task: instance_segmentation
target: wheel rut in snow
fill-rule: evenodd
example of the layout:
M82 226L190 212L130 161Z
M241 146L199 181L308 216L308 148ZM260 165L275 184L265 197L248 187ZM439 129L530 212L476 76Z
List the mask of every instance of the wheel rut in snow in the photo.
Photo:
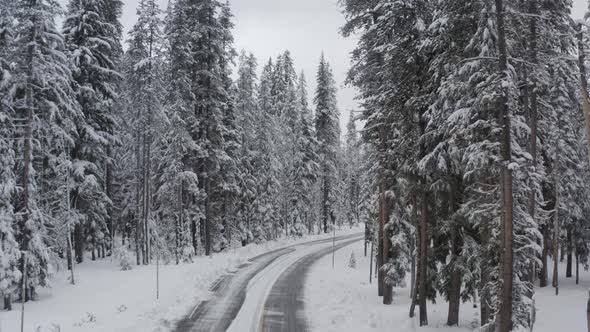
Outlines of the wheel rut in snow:
M306 278L312 265L323 257L331 253L333 249L329 247L304 256L286 270L279 278L273 286L269 295L265 303L260 332L303 332L308 331L308 327L304 312L304 287ZM355 239L337 243L335 246L336 251L363 239L357 235Z
M247 286L250 280L257 274L268 266L279 257L296 250L292 248L283 248L252 258L249 262L239 266L237 271L220 278L209 290L213 293L210 299L202 302L188 315L178 323L175 332L221 332L226 330L232 322L240 309L245 299Z
M219 332L226 331L236 317L244 302L249 282L258 274L274 262L277 258L295 251L295 247L313 245L331 242L331 238L302 243L275 250L262 254L251 259L246 263L239 266L237 270L224 276L215 282L209 290L214 294L208 299L200 303L182 320L176 326L175 332ZM353 238L358 238L358 234L342 236L336 238L337 241Z

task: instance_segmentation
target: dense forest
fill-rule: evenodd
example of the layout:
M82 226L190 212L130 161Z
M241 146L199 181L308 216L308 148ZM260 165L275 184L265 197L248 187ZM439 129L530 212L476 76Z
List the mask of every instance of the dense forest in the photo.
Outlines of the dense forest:
M287 51L264 63L259 77L258 61L252 54L233 49L232 16L229 4L211 0L174 0L164 13L154 0L142 0L137 9L137 22L126 37L119 19L123 3L119 0L71 0L63 13L58 3L52 0L0 1L0 103L0 232L1 236L0 289L7 310L17 298L36 299L36 288L47 286L50 278L63 265L72 270L71 283L75 283L74 264L95 260L114 255L126 269L158 259L168 263L188 263L197 255L210 255L230 248L290 236L330 231L336 222L339 226L359 223L361 213L360 168L359 146L353 121L347 146L341 145L335 81L328 60L318 54L317 91L310 99L305 76L297 71L291 54ZM55 24L63 16L62 28Z
M417 308L420 325L428 325L428 303L441 298L448 303L448 326L458 325L461 302L472 302L480 308L481 331L531 331L535 322L535 287L553 286L558 295L560 278L579 278L580 268L589 269L590 216L590 99L588 94L586 53L590 45L590 24L571 19L572 0L339 0L346 21L341 35L358 39L347 81L358 90L359 110L352 110L346 131L341 131L336 82L328 59L318 54L315 91L311 97L304 73L298 71L289 50L260 64L252 53L234 50L231 4L212 0L171 0L167 8L160 8L155 0L140 0L135 26L125 35L121 22L122 0L70 0L64 9L54 0L0 0L0 294L8 311L14 301L35 300L38 287L46 287L57 270L67 267L75 284L75 265L112 256L126 269L160 260L168 264L188 264L198 255L212 255L233 248L284 237L331 232L336 227L365 224L366 243L374 243L378 273L378 294L386 305L394 301L393 287L411 287L413 300L408 314L413 318ZM568 266L565 277L557 273L560 260Z
M410 316L418 305L420 325L428 325L428 302L441 296L448 305L448 325L457 325L462 300L479 304L482 331L531 331L535 321L535 284L545 288L551 281L557 295L559 288L558 261L567 260L567 278L577 277L580 264L588 268L590 214L587 127L590 111L588 100L586 58L588 42L588 26L571 18L572 0L483 0L479 1L377 0L341 0L347 21L343 29L344 36L359 35L360 40L355 51L349 81L359 88L365 123L363 139L373 160L373 187L377 188L379 292L385 304L392 302L392 286L403 285L406 273L410 272L414 298Z

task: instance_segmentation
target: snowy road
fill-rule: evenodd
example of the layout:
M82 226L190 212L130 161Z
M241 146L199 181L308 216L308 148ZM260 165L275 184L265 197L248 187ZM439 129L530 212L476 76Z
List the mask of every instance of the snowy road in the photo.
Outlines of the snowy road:
M302 314L303 310L303 287L306 274L312 264L322 257L332 252L332 239L324 239L296 245L270 252L252 259L246 264L239 267L237 271L222 278L212 288L213 296L207 301L197 305L188 316L179 323L176 332L219 332L223 331L238 332L252 332L305 331L305 318ZM340 248L362 239L362 234L355 234L336 238L336 249Z

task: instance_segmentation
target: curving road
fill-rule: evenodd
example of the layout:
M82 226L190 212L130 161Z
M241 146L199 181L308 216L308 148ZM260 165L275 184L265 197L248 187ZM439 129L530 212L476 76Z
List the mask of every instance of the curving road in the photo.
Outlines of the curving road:
M211 288L212 295L209 300L198 304L177 326L176 332L292 332L303 332L308 330L303 311L303 294L306 275L313 264L322 257L332 253L332 239L323 239L290 246L263 254L252 259L247 263L239 267L237 271L222 278ZM336 237L336 250L363 239L363 234Z

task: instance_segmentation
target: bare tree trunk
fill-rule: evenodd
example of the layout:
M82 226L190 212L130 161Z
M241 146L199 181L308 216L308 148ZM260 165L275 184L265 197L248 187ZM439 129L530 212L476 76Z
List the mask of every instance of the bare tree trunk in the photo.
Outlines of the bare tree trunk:
M556 188L556 204L555 209L554 216L553 247L553 278L552 285L555 289L555 294L558 295L559 293L558 269L559 251L559 201L560 200L559 196L559 192L557 180L555 184Z
M426 305L427 301L427 274L428 252L428 194L423 187L421 203L420 230L420 257L419 290L420 322L420 326L428 326L427 309Z
M137 265L141 265L143 260L142 255L143 251L142 236L143 225L142 220L142 213L141 204L142 200L141 196L142 178L141 165L142 161L141 154L141 141L140 128L138 123L136 130L135 137L136 140L135 145L136 169L135 171L136 189L136 202L134 220L135 218L135 225L134 230L135 240L136 262ZM139 114L136 116L139 118Z
M411 299L415 299L416 289L416 243L415 238L410 241L411 265L411 296L410 294ZM417 229L418 228L417 205L417 197L415 189L412 189L411 195L412 213L412 217L411 221L413 226ZM410 316L413 317L413 311Z
M568 229L567 234L567 242L566 246L567 252L567 257L566 274L566 278L571 278L573 275L572 271L573 259L573 254L572 237L572 233L571 229Z
M206 190L205 207L205 255L210 257L211 253L211 211L210 206L211 186L209 176L207 176L205 186Z
M382 218L384 225L383 250L384 264L388 263L391 258L391 231L387 225L389 218L389 208L388 199L386 196L385 188L384 186L381 197L382 203L381 205L382 209ZM383 299L383 304L388 305L392 303L393 291L393 287L384 280ZM385 276L385 270L384 273Z
M9 311L13 310L12 309L12 299L10 294L5 294L4 297L4 310Z
M537 151L538 121L538 107L536 86L534 81L532 88L528 86L528 78L526 64L524 69L525 75L525 91L527 96L530 88L529 128L531 129L529 147L529 151L532 157L532 165L536 169L538 160ZM530 60L532 64L537 65L538 63L537 44L537 14L538 16L537 0L530 0L529 5L529 10L531 14L529 23L530 39ZM531 188L529 194L528 211L531 218L535 219L536 200L535 189ZM531 265L530 274L526 277L529 281L534 282L536 274L536 267L534 261Z
M386 234L385 228L388 221L385 214L386 208L386 184L385 173L386 165L385 161L386 155L386 131L383 124L380 129L379 139L380 141L378 161L379 165L378 168L379 212L378 249L377 261L378 273L378 290L379 296L384 296L383 303L385 304L390 303L390 296L385 280L385 272L383 269L384 265L387 263L389 255L389 246L385 243L389 241Z
M576 251L576 285L579 285L580 283L580 256Z
M509 110L507 92L503 89L502 94L498 101L498 118L502 126L501 148L503 161L502 174L502 193L503 209L502 246L501 291L498 332L510 332L512 328L513 259L513 184L512 173L509 167L511 160L511 118ZM508 63L504 21L504 5L503 0L495 0L498 38L499 64L499 73L503 80L508 80Z
M558 266L559 253L560 243L559 239L560 233L559 216L561 195L560 194L560 181L559 174L560 158L559 154L561 134L561 124L558 119L557 128L557 145L555 150L553 175L554 177L555 199L553 233L553 257L554 261L553 272L553 286L555 289L555 294L558 295L559 293ZM562 248L563 253L565 248Z
M183 213L182 209L183 205L182 200L182 192L183 190L182 179L179 187L177 199L178 201L178 214L176 219L175 230L175 261L177 266L180 262L181 239L182 233L181 229L182 221L182 213Z
M549 236L548 225L542 226L543 240L542 253L541 260L542 264L539 276L539 283L540 287L546 287L548 284L548 267L549 245Z
M492 311L489 305L488 300L490 297L489 290L487 286L490 281L490 271L489 260L484 256L480 264L481 273L480 298L480 308L481 326L485 326L487 324L491 321L491 317ZM490 231L489 224L484 221L480 226L481 248L487 248L490 243Z

